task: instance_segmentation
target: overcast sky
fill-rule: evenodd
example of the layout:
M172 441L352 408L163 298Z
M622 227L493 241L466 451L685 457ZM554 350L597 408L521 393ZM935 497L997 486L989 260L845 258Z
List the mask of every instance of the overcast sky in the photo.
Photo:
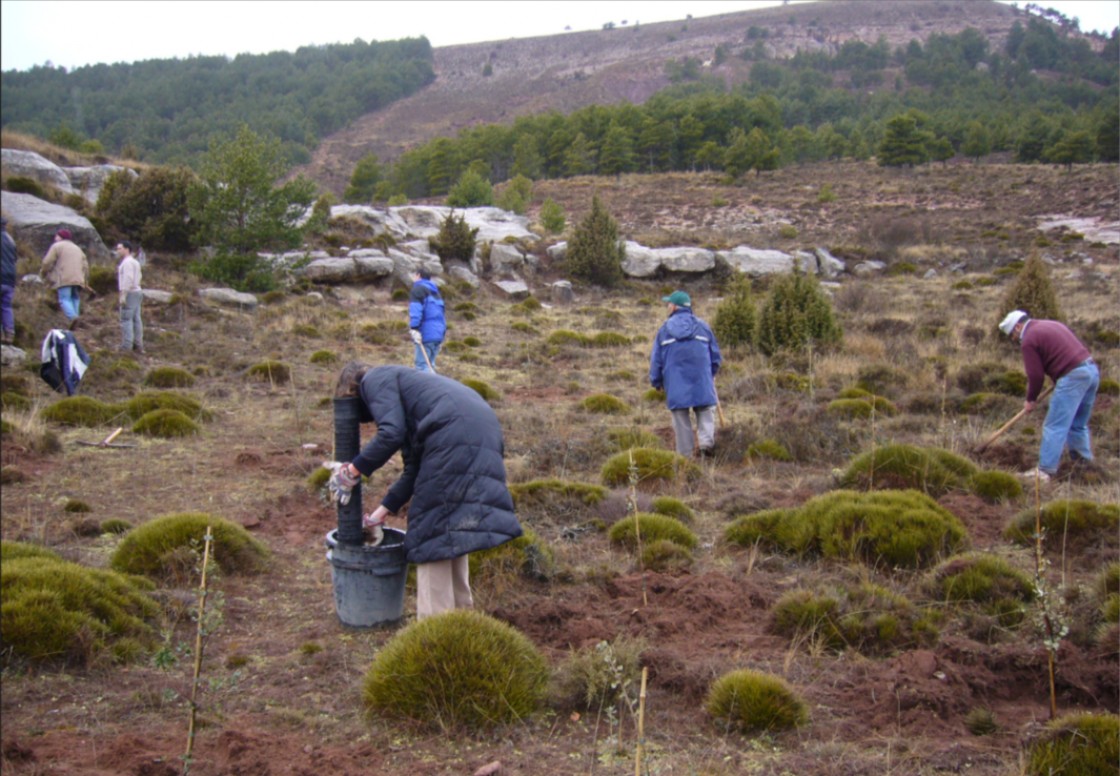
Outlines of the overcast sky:
M71 69L82 65L207 55L293 51L301 46L352 42L355 38L383 41L426 36L434 47L488 41L599 29L607 22L635 24L699 17L779 5L781 0L420 0L225 0L221 2L187 0L0 0L0 71L23 70L48 62ZM1114 0L1039 0L1039 4L1080 20L1081 29L1110 33L1120 22L1120 4Z

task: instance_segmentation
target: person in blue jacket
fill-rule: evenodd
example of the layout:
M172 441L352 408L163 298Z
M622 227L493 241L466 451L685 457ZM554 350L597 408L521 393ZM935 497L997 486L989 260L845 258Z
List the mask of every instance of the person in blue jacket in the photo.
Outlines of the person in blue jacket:
M408 504L404 545L407 562L417 565L417 619L451 609L472 607L473 599L470 587L468 553L494 548L523 534L507 484L502 430L495 412L476 391L452 379L398 365L374 366L352 361L341 370L336 395L361 398L360 421L376 423L376 433L353 460L340 466L336 486L348 492L400 452L404 469L373 512L363 518L364 527L374 528Z
M429 371L429 365L434 372L435 362L446 332L446 321L444 311L444 302L437 287L426 270L421 269L413 273L414 284L411 289L409 303L409 319L410 334L415 345L415 368L420 371Z
M659 330L653 344L650 362L650 383L655 389L664 390L672 416L677 452L687 458L693 455L693 432L691 414L696 415L696 434L700 456L711 456L715 440L715 410L718 402L714 381L722 360L717 341L709 325L692 312L690 295L683 291L676 291L661 300L668 303L669 316Z

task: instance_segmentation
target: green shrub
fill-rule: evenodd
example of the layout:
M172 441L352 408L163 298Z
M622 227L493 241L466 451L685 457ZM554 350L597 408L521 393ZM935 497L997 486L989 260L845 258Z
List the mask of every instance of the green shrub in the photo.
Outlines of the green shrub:
M1000 730L992 710L981 707L974 707L965 715L964 722L966 728L974 735L979 736L990 735Z
M968 479L977 473L977 467L968 460L947 451L935 448L925 448L904 444L892 444L876 448L853 459L839 480L843 487L901 489L914 488L935 496L939 496L953 489L963 488Z
M546 479L521 483L511 484L509 488L518 512L532 511L536 517L547 516L565 517L573 513L582 513L601 502L608 494L608 489L602 486L556 479Z
M50 201L50 197L40 183L34 179L26 176L10 176L4 180L4 189L14 193L22 193L29 194L41 200Z
M247 371L247 376L253 380L279 385L289 382L291 375L291 369L288 364L273 360L266 360L250 367Z
M675 518L686 524L692 523L695 518L694 511L678 498L667 496L658 496L653 499L650 506L650 511L656 514L664 515Z
M828 412L844 418L853 419L866 419L871 417L873 412L873 405L869 402L862 399L836 399L829 403L827 407Z
M475 610L452 610L416 622L395 635L377 654L365 676L363 690L363 702L372 714L407 719L446 733L483 730L527 719L539 709L546 695L549 677L548 664L530 640L514 628Z
M767 459L785 462L792 461L793 457L787 448L781 443L774 439L766 438L750 444L747 448L745 456L747 462L762 459Z
M737 517L725 530L724 538L729 543L746 546L758 543L790 554L860 561L873 567L923 568L958 549L968 540L965 529L958 519L926 495L913 490L860 492L841 490L815 497L797 509L773 509Z
M26 556L5 560L0 568L0 629L5 664L14 657L39 662L87 665L107 653L119 661L129 660L154 643L154 630L148 623L156 617L160 608L146 593L153 587L150 582L111 571L87 568L75 563L48 557Z
M617 223L605 209L597 196L593 196L591 210L584 220L577 226L568 245L566 257L567 268L571 278L585 281L596 286L613 287L623 280L622 264L625 259L625 247L619 236Z
M171 366L153 368L144 378L143 385L158 388L166 388L189 387L193 385L195 381L194 377L188 372L180 368Z
M1048 551L1075 550L1098 544L1116 545L1118 530L1120 526L1120 507L1115 504L1100 504L1086 500L1056 500L1043 505L1038 516L1043 532L1043 544ZM1005 538L1023 545L1032 546L1035 540L1036 510L1030 507L1019 513L1005 531Z
M310 357L310 363L328 366L336 363L339 358L337 354L328 350L317 350Z
M20 558L33 557L61 560L60 556L54 551L40 545L14 541L0 541L0 562L6 562Z
M666 515L646 513L638 513L622 518L611 527L608 535L611 544L633 551L638 548L638 538L635 531L640 532L641 541L643 545L661 540L670 541L690 550L696 547L698 541L696 535L678 519Z
M436 237L428 239L430 246L443 262L454 260L469 262L472 258L475 251L478 228L473 229L468 226L463 216L456 217L452 209L442 222Z
M949 603L975 603L984 613L995 617L1001 627L1014 627L1022 621L1026 613L1026 605L1035 599L1035 590L1032 580L1024 573L1014 568L1006 561L996 556L985 554L954 557L944 562L931 574L927 586L930 595L937 600Z
M627 403L621 399L612 395L604 393L598 393L587 397L581 401L581 407L588 412L598 414L626 414L632 410Z
M211 418L211 414L202 408L201 404L195 399L189 396L169 391L163 391L157 392L150 391L138 393L123 406L127 414L134 421L155 410L174 410L180 412L193 420L206 421Z
M604 331L597 333L589 338L587 342L590 346L600 348L628 346L631 342L630 338L618 332Z
M1048 723L1042 736L1029 746L1027 767L1024 772L1027 776L1051 776L1064 773L1069 776L1100 776L1117 773L1117 764L1120 760L1120 717L1112 714L1074 713L1063 716Z
M316 468L306 477L306 483L309 491L314 494L323 491L326 487L331 474L330 470L321 466Z
M643 393L642 397L645 401L653 403L654 402L661 403L666 401L666 392L662 389L656 389L651 387Z
M99 265L91 265L89 269L88 285L97 295L103 296L117 293L117 286L118 280L115 268Z
M108 423L120 413L120 408L87 396L71 396L59 400L43 409L40 414L41 418L47 421L69 426L96 427Z
M623 451L633 448L642 447L655 447L660 444L660 438L645 429L633 428L612 428L607 431L608 438L615 449Z
M500 393L484 381L470 378L460 381L465 385L473 390L489 403L499 400L501 397Z
M609 708L623 699L624 693L629 692L640 679L641 667L641 653L646 648L643 640L622 634L609 641L600 641L592 646L586 646L572 652L559 666L553 679L553 686L550 693L555 705L564 709L576 709L599 710Z
M269 555L267 548L252 536L240 525L219 517L203 513L179 513L156 518L134 529L124 537L110 559L110 567L121 572L159 578L177 576L181 579L189 579L190 573L201 556L205 532L209 526L213 538L211 556L223 572L230 574L256 573L265 569Z
M1021 496L1023 492L1023 488L1019 479L1005 472L993 471L979 471L968 479L967 484L969 490L987 502L995 503L1013 500Z
M776 731L797 727L808 722L808 707L783 680L775 676L747 669L742 669L723 675L713 684L706 700L706 711L720 726L746 733Z
M569 330L562 329L550 333L546 340L546 344L557 346L573 345L584 346L588 345L589 341L586 335Z
M522 536L490 549L469 554L470 577L482 580L493 580L503 577L521 577L537 581L547 581L555 575L556 567L554 551L530 527L524 526Z
M643 569L664 573L680 571L689 568L694 560L691 551L675 542L664 539L659 539L645 545L642 550L641 561Z
M776 281L759 317L757 333L757 345L767 355L773 355L783 350L801 350L809 346L821 351L838 344L842 338L842 330L834 315L829 299L821 290L815 278L797 273L783 276Z
M92 511L92 507L86 502L82 500L70 498L67 498L63 506L63 511L69 513L88 513Z
M160 438L173 438L193 435L200 431L200 427L185 414L174 409L159 409L147 413L139 418L132 426L133 433Z
M931 644L937 637L936 628L906 597L872 583L862 583L828 592L797 590L784 594L774 606L771 627L773 631L794 641L804 641L816 647L840 651L852 649L864 654L877 655Z
M553 234L558 234L564 231L566 224L566 216L563 208L550 197L542 203L539 216L541 224L545 230Z
M754 344L757 328L757 314L749 277L739 274L732 282L724 299L716 309L712 327L718 342L725 347L740 345L750 346Z
M1034 254L1029 257L1005 294L997 310L998 314L992 324L994 334L998 334L997 325L1010 311L1018 309L1028 312L1032 318L1039 319L1064 320L1057 302L1057 297L1050 280L1048 267L1038 255Z
M609 487L622 486L629 484L631 459L635 468L638 484L651 483L655 481L676 481L681 478L691 481L699 477L701 472L697 464L674 452L650 448L634 448L614 455L602 466L601 475L603 483Z

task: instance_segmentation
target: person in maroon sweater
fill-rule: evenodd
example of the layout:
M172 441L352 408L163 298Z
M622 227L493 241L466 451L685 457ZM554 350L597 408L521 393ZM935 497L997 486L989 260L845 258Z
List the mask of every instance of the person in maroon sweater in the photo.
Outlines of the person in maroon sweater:
M1055 383L1044 425L1037 467L1022 474L1027 477L1048 481L1057 471L1063 449L1068 446L1072 458L1088 462L1093 460L1088 424L1099 386L1099 371L1089 351L1064 323L1045 319L1033 320L1022 309L1009 312L998 326L1002 332L1020 343L1028 383L1024 408L1028 413L1035 408L1046 375Z

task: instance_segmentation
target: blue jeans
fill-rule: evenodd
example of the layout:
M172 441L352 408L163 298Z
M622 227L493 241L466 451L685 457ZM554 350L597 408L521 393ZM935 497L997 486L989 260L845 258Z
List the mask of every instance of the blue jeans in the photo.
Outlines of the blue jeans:
M1056 473L1063 450L1067 445L1071 452L1086 460L1093 460L1088 424L1099 385L1099 369L1094 363L1087 362L1078 366L1057 381L1044 424L1039 456L1039 468L1050 474Z
M2 285L0 288L0 321L4 333L14 333L15 327L13 309L12 305L14 293L14 286L8 285Z
M58 300L61 310L67 319L72 321L80 316L80 303L79 286L62 286L57 289Z
M442 342L424 342L423 345L415 345L415 366L418 371L429 371L427 362L425 361L424 352L426 352L434 370L437 355L441 346Z

